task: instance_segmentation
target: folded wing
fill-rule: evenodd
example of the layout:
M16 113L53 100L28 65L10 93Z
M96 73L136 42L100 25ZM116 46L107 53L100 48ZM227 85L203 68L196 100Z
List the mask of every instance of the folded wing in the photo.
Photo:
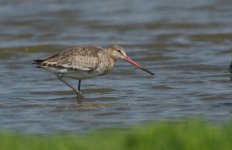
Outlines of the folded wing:
M42 67L48 67L63 68L73 70L79 70L88 71L95 70L98 66L100 62L98 55L98 53L104 48L97 46L82 46L78 47L67 49L50 57L40 60L34 60L34 63Z

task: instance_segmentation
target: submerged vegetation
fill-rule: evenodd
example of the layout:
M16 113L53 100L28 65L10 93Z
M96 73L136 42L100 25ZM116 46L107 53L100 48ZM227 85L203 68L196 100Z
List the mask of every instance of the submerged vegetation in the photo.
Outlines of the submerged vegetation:
M224 150L228 149L229 150L232 148L232 127L231 123L218 125L206 123L201 121L188 121L186 122L170 122L156 123L140 127L136 127L131 129L125 129L103 130L92 133L85 135L62 135L58 134L54 135L27 135L4 133L0 133L0 149L5 150L51 150L51 149L58 150L73 150L79 149L89 150L87 149L102 150L106 149L115 150L124 150L128 149L139 150L155 149L162 150L183 150L181 149L197 150L201 149L208 150L216 150L220 149Z

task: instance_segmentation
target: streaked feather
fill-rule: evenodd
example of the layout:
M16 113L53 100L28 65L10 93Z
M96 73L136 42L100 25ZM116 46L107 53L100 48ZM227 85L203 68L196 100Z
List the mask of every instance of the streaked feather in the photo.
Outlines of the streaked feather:
M91 71L96 69L100 63L98 53L104 48L97 46L81 46L79 47L78 47L67 49L63 51L45 59L41 60L35 60L36 64L46 67L46 66L51 67L60 68L64 68L72 70L76 70Z

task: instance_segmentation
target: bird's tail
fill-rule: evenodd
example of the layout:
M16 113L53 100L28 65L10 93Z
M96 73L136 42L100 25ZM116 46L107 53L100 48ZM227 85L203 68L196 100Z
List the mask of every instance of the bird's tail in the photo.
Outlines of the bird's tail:
M42 64L44 60L42 59L40 60L33 60L33 64L35 64L37 68L42 68Z
M40 65L41 65L44 60L42 59L40 60L33 60L33 64Z

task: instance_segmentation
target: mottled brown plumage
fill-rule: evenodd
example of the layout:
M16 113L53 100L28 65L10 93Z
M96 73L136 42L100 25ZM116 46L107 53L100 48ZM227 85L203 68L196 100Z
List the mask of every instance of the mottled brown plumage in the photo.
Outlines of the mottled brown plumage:
M73 70L91 70L96 69L100 62L99 59L98 53L103 50L103 48L98 46L79 46L81 47L76 47L64 50L57 54L47 58L43 60L40 64L40 65L45 66L63 68L65 68Z
M116 60L121 59L125 60L129 62L135 66L151 74L151 75L155 75L154 74L141 66L129 58L122 47L118 45L113 45L109 47L103 48L99 46L81 46L68 49L62 51L50 57L40 60L34 60L34 63L38 66L54 73L58 78L60 80L66 84L70 87L79 95L81 95L80 90L80 81L84 79L91 78L96 76L103 75L107 73L112 70L116 61ZM62 79L64 78L69 78L78 79L79 83L78 90L74 88L64 80Z

